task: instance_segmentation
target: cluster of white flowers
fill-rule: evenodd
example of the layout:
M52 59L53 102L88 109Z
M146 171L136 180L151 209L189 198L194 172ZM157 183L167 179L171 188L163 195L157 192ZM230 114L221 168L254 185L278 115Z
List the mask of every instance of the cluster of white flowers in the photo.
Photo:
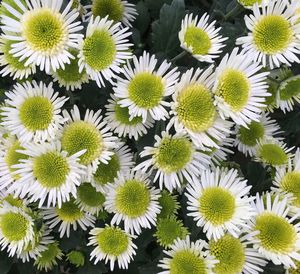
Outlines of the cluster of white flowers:
M275 68L300 62L300 14L297 0L238 1L250 10L245 20L249 35L237 39L235 48L230 53L221 54L228 38L220 36L221 31L207 13L200 17L188 13L183 19L177 41L185 53L203 63L210 63L206 69L193 68L181 73L173 60L160 62L158 58L145 51L140 57L133 54L130 28L137 15L136 6L122 0L93 0L92 5L82 6L79 1L69 1L65 6L62 0L3 0L0 5L1 34L0 39L0 75L13 77L18 83L5 92L5 99L0 108L0 247L25 262L33 259L38 270L51 270L62 258L60 238L69 237L76 229L89 230L88 245L93 247L89 258L96 263L101 260L109 264L112 272L116 262L119 268L126 269L138 251L135 240L146 229L154 228L158 244L164 247L167 257L160 261L161 274L220 273L237 273L258 274L269 261L284 266L288 271L300 265L300 149L286 146L279 124L271 117L271 112L278 108L285 112L293 110L294 105L300 102L300 78L287 69L280 72L281 83L269 72ZM272 190L259 194L254 191L238 169L225 167L227 157L234 152L234 147L244 155L274 171ZM93 110L68 103L69 98L55 90L56 82L66 91L79 89L90 81L95 81L99 89L107 85L112 87L105 109ZM206 236L191 242L188 230L177 215L179 207L176 192L185 197L181 206ZM137 156L129 144L136 143L155 126L154 146L145 146ZM39 71L52 77L50 84L30 79ZM80 34L86 24L85 34ZM67 258L72 261L74 253Z

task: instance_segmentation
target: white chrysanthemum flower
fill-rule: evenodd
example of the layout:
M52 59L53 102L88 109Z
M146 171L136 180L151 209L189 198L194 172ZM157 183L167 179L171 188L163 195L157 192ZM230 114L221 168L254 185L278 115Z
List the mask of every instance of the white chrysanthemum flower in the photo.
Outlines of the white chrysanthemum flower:
M19 79L28 78L28 76L34 74L36 71L35 65L30 64L32 65L25 66L25 60L19 62L19 58L12 56L14 55L10 53L10 51L14 42L4 38L1 35L0 40L0 65L2 68L0 71L0 75L4 77L8 75L14 79Z
M130 171L134 164L133 157L133 153L127 145L120 143L122 145L118 148L113 150L113 154L108 162L109 163L99 163L99 164L96 170L93 174L91 181L91 183L96 189L106 195L107 189L107 185L114 182L117 178L119 173L124 174L130 172Z
M251 244L247 239L248 235L244 236L242 235L236 238L229 234L226 234L217 240L209 240L209 248L210 254L214 256L219 262L214 266L213 271L219 274L228 273L253 274L257 274L264 271L263 267L268 263L264 258L264 256L260 254L253 248Z
M120 99L118 102L122 107L127 107L130 115L130 120L137 116L142 116L143 122L147 121L147 117L150 115L154 120L165 120L168 115L166 108L170 106L170 105L165 98L173 94L174 90L174 86L177 82L179 74L176 67L170 70L171 64L165 61L159 66L157 66L157 60L154 55L144 52L142 56L138 57L134 56L133 61L133 67L128 61L126 66L123 67L123 72L124 78L120 77L117 77L117 81L114 88L115 96Z
M49 235L51 233L51 229L50 229L45 225L43 225L41 229L39 231L35 231L33 240L25 247L23 249L21 253L17 254L17 258L21 259L23 263L28 262L32 259L36 260L41 254L43 251L47 250L47 246L55 241L53 237Z
M37 269L41 271L43 270L47 272L48 270L52 270L54 266L58 265L57 260L62 260L63 253L61 249L59 247L58 242L54 242L47 245L47 249L41 252L40 256L35 260L34 264L37 268Z
M128 43L128 38L126 38L132 34L128 32L128 28L120 28L121 23L113 24L115 23L107 18L109 17L101 18L98 15L95 19L92 17L87 27L85 39L81 40L79 47L79 72L81 72L85 69L90 78L95 81L99 87L105 86L104 78L112 83L112 78L117 74L123 71L121 66L126 62L124 61L132 58L132 54L129 47L133 44Z
M113 154L111 149L116 147L117 137L112 136L110 129L104 121L101 115L101 109L96 112L90 110L86 110L83 120L81 116L78 108L76 104L69 114L65 109L63 112L64 117L68 120L62 129L60 139L62 144L62 148L70 154L76 153L82 150L87 150L80 158L80 163L87 166L87 179L89 180L93 172L95 172L99 163L102 162L107 164Z
M256 212L255 217L251 219L250 226L250 232L248 236L248 240L253 243L253 246L258 252L277 265L283 264L286 267L296 267L293 260L300 261L300 222L294 225L293 223L295 219L299 218L299 213L291 218L287 217L290 210L287 204L287 197L280 199L279 196L271 197L270 193L266 193L266 197L261 197L257 193L255 202L252 203L252 208L254 208Z
M176 89L172 99L170 114L174 116L170 120L167 126L167 131L174 125L176 132L187 132L196 146L204 149L204 146L220 148L217 143L223 140L230 132L231 122L222 120L219 116L216 108L213 103L213 95L211 91L214 82L213 69L213 65L204 71L199 69L195 70L191 69L182 75L181 79L177 85L176 83Z
M34 221L30 215L26 212L22 208L13 206L5 201L1 204L0 211L0 244L3 251L7 246L8 250L9 256L13 256L16 254L20 254L23 250L34 238Z
M219 34L220 28L216 28L215 25L216 21L209 23L210 16L206 13L199 19L197 15L194 19L194 14L187 14L182 21L181 25L181 29L179 33L179 38L182 48L191 53L193 57L202 62L213 63L215 58L218 58L220 53L222 53L222 48L226 45L222 43L229 38L224 38Z
M189 236L188 236L183 240L178 239L171 245L169 250L164 250L164 253L170 257L162 259L158 265L161 268L165 270L157 274L170 274L177 273L183 274L200 273L213 274L213 268L218 261L216 260L214 256L210 255L208 251L204 250L208 248L208 246L206 242L202 240L198 240L195 242L191 242Z
M258 142L264 140L262 139L274 137L281 133L280 128L276 121L272 119L267 113L263 113L259 121L260 122L253 121L246 127L248 128L242 126L236 125L235 130L235 134L236 136L234 144L238 149L241 152L252 157L256 154L256 151L258 146ZM283 138L275 137L279 140Z
M59 209L59 207L49 208L44 208L44 215L43 219L46 220L46 224L52 229L59 224L58 230L60 234L61 239L66 233L66 237L70 238L70 233L71 227L75 232L79 224L82 230L86 230L88 226L89 227L93 227L96 220L94 216L88 213L83 212L80 208L75 202L75 201L72 197L70 200L63 203Z
M281 194L287 196L287 195L292 197L290 203L291 210L295 213L299 212L300 206L300 149L298 148L293 158L290 158L287 166L282 166L284 167L277 168L275 176L273 183L276 187L274 190L278 191Z
M93 0L92 5L89 5L85 6L85 10L89 10L87 14L86 13L85 21L89 21L92 15L95 19L95 17L99 16L103 18L107 16L109 20L113 20L115 23L120 22L122 22L125 26L130 27L132 26L130 22L134 21L137 14L137 12L134 4L128 3L128 1L120 0Z
M215 76L215 81L213 90L215 95L215 103L219 110L220 114L223 119L230 117L235 123L246 127L252 120L259 121L262 110L265 105L265 98L270 95L267 91L268 87L266 80L269 72L258 73L262 67L257 63L253 63L253 59L248 56L241 53L238 53L239 49L235 48L230 55L226 54L216 69Z
M279 167L286 166L288 163L290 156L291 158L291 153L290 153L293 148L287 148L287 145L277 139L273 138L267 138L263 140L258 142L258 146L257 147L255 156L255 160L264 164L265 165L269 165L277 168Z
M82 84L90 82L89 81L89 77L85 69L83 69L80 73L79 71L79 67L78 62L79 60L77 56L79 52L73 49L69 51L75 56L76 56L75 58L71 60L69 64L65 64L64 68L57 69L56 71L52 71L52 72L53 81L58 83L60 87L65 87L67 91L68 90L74 91L76 89L80 89L82 88Z
M155 226L157 217L160 212L161 207L159 205L158 199L160 196L160 191L151 186L147 175L139 172L133 172L133 171L124 175L120 174L113 184L109 184L106 195L106 200L104 204L106 210L110 213L115 213L110 223L118 225L124 220L124 228L126 232L140 234L142 230L141 228L151 228L151 225Z
M277 99L276 101L277 105L284 113L292 111L294 108L295 102L300 103L300 75L299 75L288 78L280 83L278 90Z
M28 142L32 140L36 142L49 140L53 140L61 126L65 121L60 113L61 112L61 108L68 99L64 96L62 97L58 97L59 93L54 91L51 83L47 86L43 82L38 83L34 81L31 83L28 81L22 84L16 84L13 90L5 93L8 98L5 101L6 106L1 107L2 125L13 134L17 136L20 142Z
M227 232L237 238L240 230L240 229L247 226L247 221L254 215L249 202L253 199L248 197L251 186L247 186L247 180L245 180L238 175L238 171L234 169L226 170L228 169L221 170L217 167L213 172L207 170L202 173L200 179L195 181L187 186L187 190L186 195L188 199L188 216L192 216L197 223L197 226L202 227L208 239L219 239Z
M105 201L105 197L103 193L97 191L97 189L87 182L84 182L86 183L82 183L78 188L77 186L77 197L75 201L75 202L79 207L81 210L86 212L90 214L97 215L102 209L103 211L103 205Z
M300 63L299 58L295 55L300 53L300 43L299 39L300 31L300 25L297 21L298 16L296 15L297 1L292 1L292 3L287 0L271 0L267 1L262 1L261 7L256 3L252 8L254 13L245 16L245 22L249 32L247 36L244 36L237 39L237 44L243 46L243 52L246 52L250 59L262 63L264 67L268 66L272 69L275 67L280 67L280 64L284 64L289 65L294 62Z
M143 121L141 116L131 118L127 107L121 107L118 103L118 99L113 95L111 95L111 99L108 99L109 104L106 105L106 115L105 119L114 133L118 134L119 137L124 137L128 136L130 139L133 138L137 141L140 136L147 134L148 129L154 127L154 121L152 117L148 116L146 121Z
M143 173L150 173L155 172L154 182L158 181L161 189L165 187L171 192L175 189L181 189L186 182L192 183L194 177L200 175L201 169L203 170L207 168L210 162L210 156L198 151L194 145L185 134L178 133L174 135L171 135L165 131L161 133L161 137L155 135L156 142L153 147L146 146L139 156L148 158L135 167L135 170L139 170Z
M131 241L136 237L129 234L118 227L110 226L107 225L103 228L95 228L90 231L89 243L87 244L90 246L95 246L94 250L90 253L90 260L93 260L95 258L94 264L103 259L107 263L109 262L110 266L110 270L113 271L116 260L120 269L128 269L128 265L133 258L136 253L137 246Z
M31 202L39 201L38 207L41 207L47 200L47 206L58 204L59 208L63 202L69 200L72 196L76 197L76 187L80 185L82 176L85 174L85 167L79 163L79 158L85 151L81 151L71 155L61 149L61 145L57 142L50 143L36 144L32 143L24 145L25 150L17 150L30 158L26 159L22 159L18 161L21 163L11 166L16 169L13 173L19 177L10 187L8 191L22 198L28 196Z
M59 0L45 1L34 0L26 1L26 4L18 0L14 0L14 4L18 6L19 11L13 8L7 3L2 4L8 10L10 14L1 16L2 29L4 32L4 38L13 41L11 53L21 61L25 60L25 66L32 64L37 65L42 71L45 70L48 74L51 69L55 70L59 68L64 68L64 64L69 62L73 57L68 50L71 48L78 48L78 43L83 34L77 33L84 27L80 23L75 21L79 14L75 9L71 9L72 5L71 0L62 12L63 1Z

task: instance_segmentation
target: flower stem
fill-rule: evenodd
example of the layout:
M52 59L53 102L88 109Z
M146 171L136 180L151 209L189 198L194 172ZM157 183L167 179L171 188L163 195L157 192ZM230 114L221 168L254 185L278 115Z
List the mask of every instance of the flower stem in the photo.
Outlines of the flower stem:
M188 54L186 53L188 52L184 51L182 52L173 58L172 57L171 62L175 62L179 60Z

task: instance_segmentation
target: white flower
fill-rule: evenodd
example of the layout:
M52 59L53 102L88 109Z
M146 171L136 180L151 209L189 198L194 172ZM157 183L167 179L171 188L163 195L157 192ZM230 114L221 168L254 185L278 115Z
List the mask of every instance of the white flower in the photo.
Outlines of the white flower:
M213 90L215 95L215 103L218 108L223 119L230 117L235 123L246 127L252 120L259 121L263 107L265 107L265 98L271 94L267 93L268 86L266 80L269 72L258 73L262 67L257 63L253 63L253 59L243 53L238 53L239 49L235 48L230 55L226 54L216 69L214 86Z
M237 39L237 44L243 46L243 52L247 53L250 59L262 63L264 67L268 66L272 69L283 64L289 65L294 62L300 63L300 59L295 55L300 53L300 42L299 38L300 32L300 25L297 21L298 15L296 15L297 1L292 1L292 3L287 0L272 0L268 1L262 1L261 6L257 3L252 7L253 11L252 14L245 16L245 22L249 32L247 36L244 36Z
M165 98L173 94L174 90L174 86L177 82L179 74L176 67L170 70L171 64L165 61L159 66L157 66L157 60L154 55L150 56L150 54L144 51L143 55L138 58L134 55L133 62L133 67L128 61L126 66L123 69L124 78L120 77L117 77L117 82L114 88L115 96L120 99L118 103L122 107L127 107L130 115L130 120L141 115L145 123L149 115L155 120L165 120L168 116L168 112L165 108L170 106L170 105Z
M197 226L202 227L208 239L219 239L227 232L237 238L240 229L247 226L247 222L253 215L250 204L251 198L248 197L251 186L247 186L247 181L238 176L238 171L234 169L229 170L216 168L213 172L207 170L202 173L200 179L195 181L187 186L186 191L186 195L188 199L188 205L187 210L189 211L188 216L192 216L197 223Z
M18 6L18 11L6 3L2 3L4 7L8 10L10 14L1 16L2 29L4 33L4 38L13 41L12 48L10 52L13 56L18 57L20 61L26 60L24 66L31 65L31 64L39 66L42 71L45 70L48 74L51 69L55 70L59 68L64 68L64 64L69 62L73 57L68 50L71 48L78 48L78 43L82 35L78 33L83 27L79 21L75 21L79 14L75 9L71 9L72 0L62 12L62 7L63 1L57 0L46 1L34 0L23 2L18 0L14 0L14 4Z
M213 103L213 95L211 91L214 81L213 66L210 66L207 70L203 71L199 69L195 70L191 69L182 75L181 79L175 87L175 92L172 98L170 114L174 116L170 120L167 126L168 131L174 124L175 132L186 132L191 138L194 144L198 147L205 149L205 147L214 147L219 148L218 143L230 133L231 122L222 120L219 115L216 108Z
M139 170L144 173L148 172L149 173L155 172L154 182L158 181L161 189L165 186L171 193L175 189L181 189L184 185L185 181L192 183L194 177L198 176L202 170L204 170L209 164L210 157L203 153L199 152L193 144L185 134L178 133L174 135L171 135L167 132L161 132L162 137L155 135L156 142L153 147L146 146L139 156L148 158L134 168L135 170Z
M113 24L115 23L107 18L109 17L101 18L98 15L95 19L92 17L87 27L85 39L80 41L78 59L79 57L79 72L81 72L85 69L90 78L95 81L99 87L105 86L104 78L112 83L112 78L117 74L123 71L122 64L128 59L132 58L132 54L129 47L133 44L128 43L127 37L131 35L131 32L128 32L128 28L120 28L121 23Z
M213 63L215 58L218 58L220 53L222 53L221 49L226 45L222 43L229 38L223 38L219 33L220 29L215 27L216 20L210 23L208 22L210 18L206 12L199 20L197 15L194 19L194 14L187 14L182 21L181 25L181 29L179 33L179 39L181 43L181 47L192 54L195 58L202 62Z
M5 101L5 106L1 107L1 116L3 116L1 124L5 129L9 130L11 134L16 135L21 143L30 141L41 142L54 139L59 129L61 129L62 125L65 121L60 113L61 113L61 108L68 99L64 96L62 97L58 97L59 93L54 91L51 83L47 86L43 82L38 83L34 81L31 83L28 81L22 84L16 84L13 90L5 93L8 98Z

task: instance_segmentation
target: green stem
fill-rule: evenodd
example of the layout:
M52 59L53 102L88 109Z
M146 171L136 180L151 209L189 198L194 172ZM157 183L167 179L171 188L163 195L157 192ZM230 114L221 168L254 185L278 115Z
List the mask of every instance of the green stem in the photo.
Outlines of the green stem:
M184 51L182 52L173 58L172 57L171 62L175 62L187 55L187 53L188 52Z

